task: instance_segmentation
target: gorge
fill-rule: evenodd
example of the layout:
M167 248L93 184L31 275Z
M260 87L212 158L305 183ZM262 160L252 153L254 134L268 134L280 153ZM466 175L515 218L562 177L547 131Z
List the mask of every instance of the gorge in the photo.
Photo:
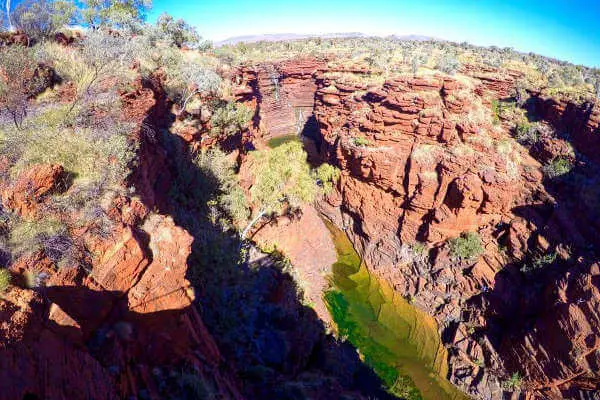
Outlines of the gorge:
M157 42L152 32L135 35L91 31L37 43L32 51L21 33L4 35L0 48L1 81L23 90L26 109L19 126L18 118L1 120L0 146L0 399L453 399L594 399L600 388L600 267L597 250L600 245L600 106L589 97L587 82L579 92L549 87L534 62L553 60L445 42L363 38L323 39L243 45L203 51ZM261 203L256 193L260 177L272 179L262 197L275 197L275 205ZM88 66L100 58L111 70L96 77ZM293 177L290 182L278 182L264 165ZM13 53L32 64L24 67L5 62ZM446 54L457 54L456 70L446 68ZM411 55L429 54L432 62L412 63ZM113 52L97 55L96 39ZM499 54L507 59L497 67L488 61ZM285 168L292 165L306 173L299 178Z

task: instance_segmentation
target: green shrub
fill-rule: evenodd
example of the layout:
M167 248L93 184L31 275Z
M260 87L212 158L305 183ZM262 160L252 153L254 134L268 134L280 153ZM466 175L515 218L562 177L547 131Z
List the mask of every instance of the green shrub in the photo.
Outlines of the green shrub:
M200 40L200 37L194 27L189 25L182 19L175 20L172 16L166 13L162 13L157 20L156 26L165 38L172 42L175 46L180 47L184 45L191 47L196 47Z
M73 22L76 14L76 7L74 2L66 0L26 0L18 5L12 14L13 19L16 27L24 32L31 38L37 41L49 38L57 31L63 27Z
M222 81L221 77L214 71L210 68L197 62L188 61L179 63L173 67L168 75L167 88L167 92L171 98L179 103L182 110L185 110L188 102L197 95L203 95L209 97L213 97L218 94L221 87Z
M9 146L20 140L23 144L23 152L12 170L14 175L34 164L43 163L53 163L62 165L75 179L75 183L86 183L103 181L105 185L115 185L128 177L130 170L130 164L135 155L135 146L127 136L127 130L121 130L115 125L115 132L107 138L99 137L95 131L88 129L67 130L63 129L46 129L41 125L37 125L37 129L33 128L13 138L13 142L4 147L0 147L0 153L15 151L14 147Z
M252 201L257 207L258 211L250 222L242 232L241 237L245 239L252 226L264 216L277 215L291 208L297 208L303 203L313 201L316 186L307 161L307 155L301 142L289 142L272 149L254 151L250 153L253 168L254 184L250 190Z
M499 101L497 99L493 99L491 103L492 112L493 116L493 124L497 126L500 122L500 113L501 113Z
M427 245L424 243L417 241L413 243L412 243L410 247L411 247L413 253L417 255L425 255L428 249Z
M314 176L318 183L322 188L324 193L329 194L333 189L333 187L338 180L340 176L340 171L338 168L327 163L322 163L318 168L313 171Z
M12 224L9 236L9 246L13 255L17 257L30 254L41 251L55 263L59 263L68 256L73 247L73 243L69 235L65 224L55 219L49 218L44 218L39 220L24 220L16 221Z
M484 251L481 240L478 234L473 232L462 233L460 237L452 239L449 242L451 257L457 260L471 261L477 259Z
M440 58L437 63L436 68L441 71L447 74L451 75L455 75L460 68L460 64L456 58L457 57L447 54L446 54Z
M137 57L139 49L139 42L130 37L112 34L102 30L87 32L81 47L81 56L85 63L91 70L91 76L89 80L86 84L85 91L89 92L92 87L102 79L109 76L117 76L129 72L127 69Z
M146 12L152 5L152 0L105 0L101 1L95 0L84 0L80 2L81 4L81 13L84 23L94 29L101 28L125 29L131 31L138 31L142 22L145 20Z
M527 122L521 122L516 125L515 130L515 139L520 143L524 145L533 145L539 141L539 134L536 124L531 124Z
M209 200L223 212L226 219L229 219L236 225L246 222L249 216L249 210L248 203L243 190L240 185L238 177L235 172L235 167L234 162L230 160L224 152L214 147L213 149L199 153L195 159L194 162L206 176L211 176L216 180L217 192L215 198Z
M541 255L537 255L532 259L531 263L524 264L521 268L521 272L527 273L543 269L545 267L554 263L557 257L557 252L551 252L546 254Z
M571 160L565 157L558 156L553 159L553 160L543 166L543 171L546 176L551 179L566 175L572 170L573 164Z
M249 107L243 104L232 102L228 102L225 106L217 108L214 112L211 118L211 136L232 136L242 131L247 128L255 112Z
M352 138L353 144L356 146L362 147L366 147L370 145L371 144L369 140L362 136L360 136Z
M0 63L2 74L4 78L0 79L0 109L7 112L15 126L20 130L29 107L29 98L43 90L44 81L42 77L35 73L38 67L36 54L29 48L18 45L0 48Z
M0 295L1 295L6 292L9 286L11 281L11 277L10 272L6 269L2 268L1 270L0 268Z
M518 372L513 373L511 377L506 380L502 382L502 386L503 390L513 392L520 390L522 383L522 378Z

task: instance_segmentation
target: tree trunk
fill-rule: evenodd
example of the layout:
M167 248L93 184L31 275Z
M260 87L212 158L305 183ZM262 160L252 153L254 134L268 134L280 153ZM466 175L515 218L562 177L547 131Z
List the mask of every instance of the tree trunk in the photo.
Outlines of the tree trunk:
M185 111L187 104L191 98L195 95L199 93L198 91L194 91L188 96L186 97L181 108L180 113L186 112Z
M241 240L244 241L246 240L246 237L250 230L254 225L256 223L266 214L266 209L265 211L264 209L259 212L255 218L254 217L242 232L241 235Z

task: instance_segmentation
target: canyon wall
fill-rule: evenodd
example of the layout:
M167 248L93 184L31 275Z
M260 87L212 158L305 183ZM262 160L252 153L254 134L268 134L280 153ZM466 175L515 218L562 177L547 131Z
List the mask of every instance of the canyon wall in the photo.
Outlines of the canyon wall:
M390 282L394 288L437 319L450 353L450 380L475 398L500 398L515 390L508 382L517 375L521 392L537 398L577 398L590 395L598 385L597 349L599 326L594 308L598 298L597 265L589 243L597 244L597 187L598 107L533 96L526 106L530 113L561 134L543 138L529 149L514 141L511 130L514 121L494 119L491 102L510 98L520 72L465 66L459 79L437 74L395 79L373 84L367 70L331 68L304 60L298 63L303 72L286 94L294 99L294 89L307 105L307 90L317 88L314 94L314 116L317 121L317 155L311 153L313 161L328 162L342 169L336 189L319 203L317 208L347 232L373 272ZM476 232L481 239L484 252L475 262L453 258L448 241L466 232ZM573 179L549 180L542 172L544 164L563 154L570 141L577 152ZM244 101L261 98L266 79L255 77L241 81ZM519 269L537 260L534 254L554 254L555 260L550 267L526 274ZM410 249L416 242L427 243L426 263ZM259 121L273 118L271 107L256 110ZM294 70L294 62L286 62L286 68Z
M139 167L133 177L142 198L119 195L105 206L111 229L100 234L91 226L85 226L76 234L82 239L82 248L97 256L87 258L87 263L74 263L58 267L42 252L16 260L10 268L21 287L29 286L34 290L11 287L0 301L1 336L0 357L0 399L79 399L166 398L165 390L175 390L181 382L171 371L179 370L181 375L193 371L198 381L228 399L241 398L236 382L227 368L217 346L194 305L195 291L186 277L193 239L189 233L175 224L171 217L149 212L166 199L159 189L169 178L165 154L148 135L159 117L161 94L138 82L134 91L123 94L123 118L139 127L132 135L141 143ZM65 190L63 168L59 165L37 165L22 173L15 183L2 186L3 206L22 216L45 212L45 194ZM71 218L67 210L59 218Z

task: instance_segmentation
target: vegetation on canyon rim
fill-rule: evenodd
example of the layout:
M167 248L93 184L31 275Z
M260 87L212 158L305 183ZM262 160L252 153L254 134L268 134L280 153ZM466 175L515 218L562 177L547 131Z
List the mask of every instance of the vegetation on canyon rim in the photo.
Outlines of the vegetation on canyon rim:
M514 139L492 137L482 130L473 136L444 147L437 143L415 145L409 152L410 162L432 165L440 159L449 162L497 151L507 181L522 173L535 176L535 166L520 164L523 149L533 154L543 153L545 141L567 137L524 111L531 92L546 98L561 96L581 103L600 96L600 71L531 54L437 41L401 41L390 38L311 39L288 42L244 44L213 49L185 22L163 14L154 25L143 23L149 3L142 1L25 1L13 12L12 23L27 35L27 43L12 43L13 33L0 34L0 174L2 201L0 220L0 266L7 267L43 255L51 262L53 270L81 267L85 270L100 256L97 243L115 233L125 217L114 215L115 202L138 200L141 195L132 178L140 164L141 144L161 147L176 173L164 194L170 206L154 205L153 213L167 212L194 238L187 276L202 294L195 304L250 392L292 398L304 396L302 388L323 382L308 373L283 384L283 376L297 375L284 357L303 357L290 350L285 334L298 319L310 327L312 336L320 334L307 310L273 302L274 297L299 296L299 286L287 275L282 284L273 272L248 265L245 245L256 228L279 215L296 213L301 205L330 194L342 183L340 167L325 163L313 168L300 141L288 141L272 148L255 148L246 140L256 112L253 107L236 101L237 82L230 76L236 68L279 59L309 56L323 61L329 68L323 78L337 81L320 90L325 94L336 94L347 84L363 88L352 95L359 99L375 95L367 92L394 79L440 76L462 82L466 87L447 95L435 93L448 106L466 100L473 106L469 113L447 117L452 123L511 130ZM440 246L448 249L452 264L474 264L489 246L475 230L438 243L407 242L399 245L397 263L415 267L415 274L434 276L439 281L451 279L431 269ZM545 156L542 169L549 186L564 184L597 202L597 192L579 166L587 161L565 143L558 156ZM510 100L482 99L473 94L471 78L461 72L473 65L481 67L487 77L513 68L525 71ZM563 247L547 245L544 252L532 250L518 258L523 279L532 279L568 258ZM154 102L165 102L161 124L136 115L131 103L143 96L149 89ZM196 371L185 370L176 376L178 390L210 397L211 388ZM379 151L379 138L356 129L350 132L351 150L366 153ZM274 245L262 251L270 254L277 268L287 273L291 262ZM527 378L512 372L501 377L505 391L518 391ZM2 267L0 271L0 295L23 283ZM418 175L418 188L440 180L440 170L432 168ZM276 102L286 94L275 69L271 72ZM418 117L425 120L447 112L439 107L420 111ZM240 158L244 158L251 185L244 185ZM91 28L84 32L64 27L77 21ZM36 287L40 280L33 269L25 286ZM483 165L478 172L495 180L494 169ZM552 201L539 195L531 202L544 207ZM353 113L359 118L371 112L369 104ZM501 235L495 239L501 248L508 239ZM484 369L487 365L478 358L472 363ZM194 136L190 146L181 137ZM261 392L269 384L271 392Z

